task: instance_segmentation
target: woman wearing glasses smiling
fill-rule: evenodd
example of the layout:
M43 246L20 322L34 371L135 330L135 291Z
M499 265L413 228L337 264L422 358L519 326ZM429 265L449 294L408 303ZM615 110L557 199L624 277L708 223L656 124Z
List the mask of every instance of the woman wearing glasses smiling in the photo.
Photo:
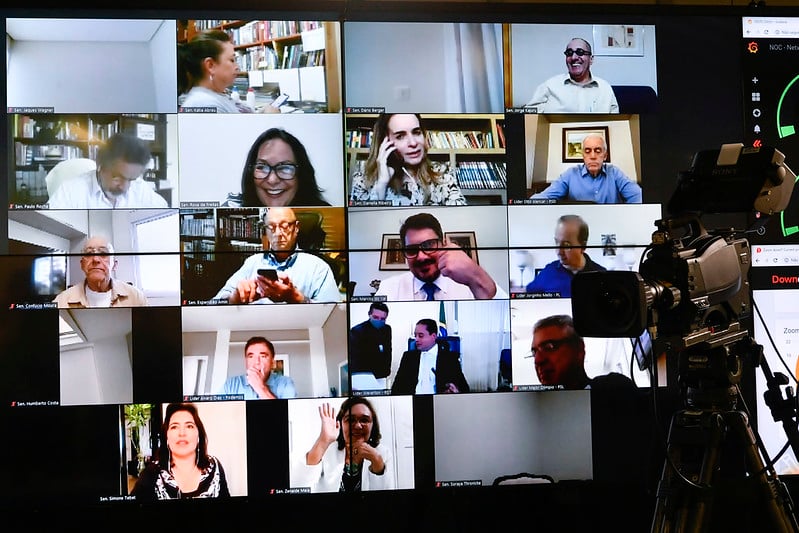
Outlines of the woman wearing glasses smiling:
M270 128L262 133L253 143L249 149L242 173L240 195L229 195L223 207L264 207L299 206L327 206L331 205L322 197L322 191L317 184L315 171L304 146L295 136L280 128Z
M312 492L354 492L389 489L394 488L394 477L389 468L390 462L387 455L387 450L380 446L381 436L377 413L369 400L360 396L352 396L342 402L338 415L328 402L318 407L321 423L320 434L305 457L305 467L300 475L303 479L298 487L305 483L312 484Z

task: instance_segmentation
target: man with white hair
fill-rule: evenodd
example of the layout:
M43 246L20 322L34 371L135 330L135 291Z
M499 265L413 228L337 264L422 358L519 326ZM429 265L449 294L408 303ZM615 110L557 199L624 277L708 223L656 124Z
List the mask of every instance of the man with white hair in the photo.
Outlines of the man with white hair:
M82 250L83 256L80 261L81 268L86 276L82 282L73 285L57 295L54 300L60 308L90 308L147 306L147 300L143 292L139 289L126 283L118 281L113 278L113 273L117 266L117 262L113 255L113 248L111 244L105 237L95 236L87 240Z
M551 199L564 201L591 202L601 204L630 203L642 203L642 191L640 185L625 175L623 171L614 165L605 162L607 158L607 144L603 136L598 134L590 134L582 139L582 152L583 162L566 170L542 192L533 195L531 199Z

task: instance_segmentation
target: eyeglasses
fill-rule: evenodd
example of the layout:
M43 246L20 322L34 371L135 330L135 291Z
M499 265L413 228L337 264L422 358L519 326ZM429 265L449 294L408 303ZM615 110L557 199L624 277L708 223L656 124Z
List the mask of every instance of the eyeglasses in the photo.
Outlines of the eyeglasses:
M403 255L407 258L415 258L421 250L427 253L435 251L439 248L441 241L437 239L429 239L417 244L406 245L403 251Z
M372 419L367 416L363 416L359 417L352 415L344 416L342 420L353 426L356 422L362 425L367 425L372 423Z
M571 57L575 54L579 57L581 57L585 55L590 56L591 56L591 52L587 50L580 48L575 49L567 48L564 52L565 56L570 57Z
M88 255L110 255L110 250L106 247L88 247L83 249L82 253Z
M289 221L285 221L278 224L268 224L265 226L267 231L271 233L275 233L279 230L284 233L288 232L296 227L297 221L287 222Z
M553 339L542 341L537 347L532 345L530 355L526 356L526 358L531 358L535 357L537 353L552 353L558 350L563 345L574 341L575 337L574 335L558 339Z
M265 179L273 170L279 179L288 180L294 179L297 173L298 165L293 163L280 163L274 166L270 166L269 164L262 162L257 162L253 167L254 179L259 180Z

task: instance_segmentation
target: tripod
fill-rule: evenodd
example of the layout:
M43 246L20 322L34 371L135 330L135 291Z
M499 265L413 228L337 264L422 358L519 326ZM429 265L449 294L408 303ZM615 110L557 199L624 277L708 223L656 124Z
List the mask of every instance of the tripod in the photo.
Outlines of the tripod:
M772 467L764 463L765 450L760 450L756 436L745 412L737 409L740 392L738 386L742 372L741 356L754 348L754 344L746 335L738 334L707 350L687 349L680 354L679 367L680 382L686 408L675 413L671 419L666 450L667 455L658 487L656 505L651 533L693 532L697 533L709 531L713 514L713 504L722 484L722 465L729 451L738 452L732 459L743 459L744 475L743 480L748 488L745 492L761 504L770 522L770 530L765 523L757 530L793 533L799 533L799 529L790 495Z

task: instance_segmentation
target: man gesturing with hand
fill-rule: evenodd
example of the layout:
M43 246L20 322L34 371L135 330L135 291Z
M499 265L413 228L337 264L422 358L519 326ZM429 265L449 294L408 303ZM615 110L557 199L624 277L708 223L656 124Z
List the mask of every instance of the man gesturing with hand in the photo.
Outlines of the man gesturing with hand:
M410 271L382 281L375 296L385 296L388 301L429 300L460 300L506 298L507 296L497 285L487 272L475 262L459 247L445 238L439 222L434 216L428 213L418 213L406 219L400 229L400 237L403 244L403 252Z

